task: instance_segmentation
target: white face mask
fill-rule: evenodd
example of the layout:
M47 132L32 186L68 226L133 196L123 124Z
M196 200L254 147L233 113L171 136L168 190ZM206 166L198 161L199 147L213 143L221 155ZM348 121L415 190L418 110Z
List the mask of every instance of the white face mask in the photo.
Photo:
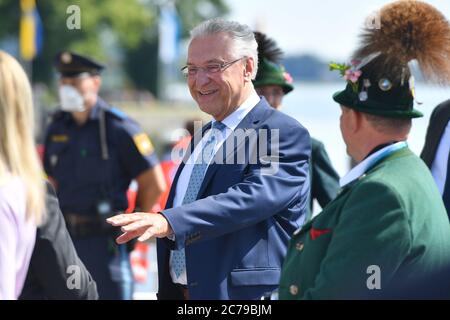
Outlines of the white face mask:
M61 106L61 110L69 112L81 112L86 109L84 105L84 100L83 96L79 93L77 89L72 86L68 85L61 85L59 89L59 95Z

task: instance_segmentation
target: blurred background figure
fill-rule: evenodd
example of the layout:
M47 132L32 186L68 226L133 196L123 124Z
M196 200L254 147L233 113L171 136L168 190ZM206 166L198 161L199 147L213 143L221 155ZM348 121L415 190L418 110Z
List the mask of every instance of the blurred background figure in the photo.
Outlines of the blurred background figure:
M264 96L271 106L278 110L281 110L283 97L294 89L292 77L285 70L283 66L279 64L283 53L274 40L267 37L264 33L258 32L254 32L258 44L259 66L257 75L253 83L259 96ZM313 211L313 201L317 200L321 207L323 208L332 200L336 197L339 189L339 176L333 166L322 142L316 139L311 137L311 143L312 147L309 170L310 170L311 190L309 205L309 218Z
M138 186L136 204L141 211L150 211L166 187L163 175L151 141L138 124L116 108L112 108L98 96L101 84L100 72L105 67L90 58L71 52L62 52L55 57L55 66L60 75L59 93L61 110L55 113L46 133L44 157L44 168L55 187L68 228L80 257L92 274L97 283L100 299L132 299L133 279L131 271L128 251L126 246L116 246L113 241L113 230L104 223L104 219L116 212L128 209L127 189L134 178Z
M449 159L450 147L450 100L447 100L436 107L431 116L429 123L424 147L422 151L421 156L424 161L430 169L438 187L439 191L442 196L448 215L450 211L450 184L449 167L450 163Z
M36 226L41 224L45 219L44 200L44 181L42 175L42 171L34 143L33 130L34 115L31 86L24 71L17 61L4 51L0 51L0 299L17 299L21 293L28 269L35 242Z
M35 247L31 258L30 265L25 283L19 299L32 300L55 299L60 300L94 300L98 299L97 287L95 282L81 260L78 256L66 227L62 213L60 209L56 194L50 183L47 183L47 191L45 199L47 219L37 230Z

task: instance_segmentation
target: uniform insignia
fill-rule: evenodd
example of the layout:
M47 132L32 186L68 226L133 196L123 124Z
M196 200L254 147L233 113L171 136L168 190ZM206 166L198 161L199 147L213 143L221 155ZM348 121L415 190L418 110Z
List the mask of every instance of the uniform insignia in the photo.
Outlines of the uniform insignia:
M72 55L68 52L66 52L61 55L61 60L64 64L68 64L72 62Z
M52 167L56 166L56 165L58 161L58 156L56 155L51 155L50 158L50 163Z
M154 149L153 145L147 134L143 133L139 133L141 134L134 135L133 138L134 142L138 149L141 154L145 156L150 154L153 153Z
M52 135L51 137L51 141L54 142L58 142L63 143L68 141L69 139L68 135Z
M122 111L121 110L114 107L111 107L109 110L112 114L121 119L123 119L127 118L127 115Z

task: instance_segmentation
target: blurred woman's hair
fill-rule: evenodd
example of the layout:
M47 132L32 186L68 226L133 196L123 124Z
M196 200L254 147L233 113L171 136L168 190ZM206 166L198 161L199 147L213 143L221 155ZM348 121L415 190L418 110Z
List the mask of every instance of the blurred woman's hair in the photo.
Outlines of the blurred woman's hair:
M3 185L10 177L19 177L26 189L26 197L27 219L32 219L37 226L43 222L45 215L44 203L45 189L42 167L37 152L34 141L34 115L32 93L31 87L26 74L18 62L10 55L0 50L0 185Z

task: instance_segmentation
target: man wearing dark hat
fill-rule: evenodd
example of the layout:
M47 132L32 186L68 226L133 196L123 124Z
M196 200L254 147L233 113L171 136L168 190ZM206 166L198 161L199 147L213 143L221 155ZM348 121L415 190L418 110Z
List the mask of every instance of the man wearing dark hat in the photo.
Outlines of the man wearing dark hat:
M450 147L450 100L447 100L436 107L431 115L425 141L425 145L420 156L430 169L443 199L448 214L450 211L450 180L449 169L450 163L449 159Z
M292 84L293 80L291 76L285 71L283 66L278 63L283 53L274 41L261 32L254 32L258 45L259 63L258 72L253 82L255 89L260 96L264 96L271 106L277 110L281 109L283 97L294 89ZM312 137L311 138L311 151L310 166L311 192L309 202L309 218L313 210L313 200L316 199L322 208L335 198L339 189L339 176L333 167L324 146L322 142Z
M91 59L71 52L64 52L56 55L55 66L60 74L59 91L61 110L56 113L48 129L45 142L44 165L46 173L55 186L63 213L76 248L81 258L97 283L100 299L130 299L132 294L132 277L127 248L123 246L116 246L113 241L114 235L111 229L104 223L105 217L128 208L127 190L131 181L135 179L139 185L138 198L138 205L142 211L150 211L152 207L165 187L164 179L150 140L137 123L118 110L111 107L98 96L101 84L100 72L105 67Z
M383 295L383 290L408 284L419 276L425 276L438 271L450 262L450 226L443 203L429 170L421 160L409 150L406 142L411 126L411 119L423 116L420 112L414 109L414 86L408 64L413 59L417 59L425 77L445 82L450 80L449 75L441 72L449 66L450 42L450 28L444 16L430 5L417 1L398 1L383 7L380 12L381 29L366 29L361 47L356 51L352 65L330 64L331 68L339 70L347 81L346 89L334 95L334 100L340 104L342 111L340 127L349 154L357 164L340 182L342 188L336 199L328 204L324 211L296 232L291 241L281 276L279 294L280 299L323 299L368 298Z

